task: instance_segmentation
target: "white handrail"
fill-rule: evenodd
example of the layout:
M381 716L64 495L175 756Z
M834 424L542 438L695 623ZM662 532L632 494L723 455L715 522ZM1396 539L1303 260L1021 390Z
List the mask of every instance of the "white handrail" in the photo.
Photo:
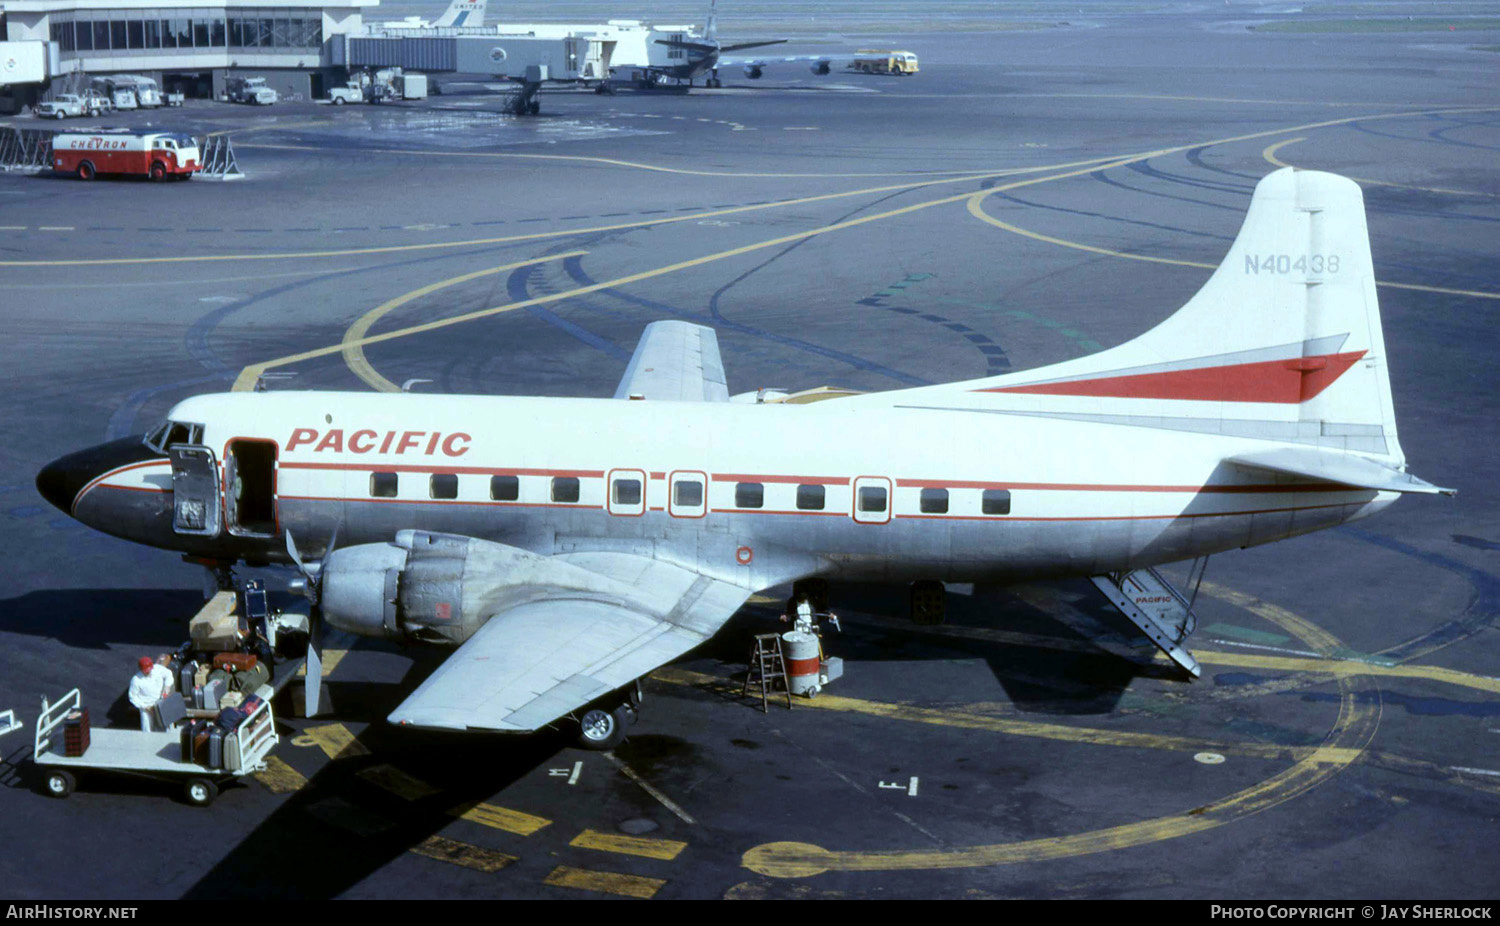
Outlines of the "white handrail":
M41 755L52 731L64 722L67 714L81 705L81 695L79 689L74 688L55 704L49 705L44 697L43 702L43 710L37 722L34 740L34 756Z

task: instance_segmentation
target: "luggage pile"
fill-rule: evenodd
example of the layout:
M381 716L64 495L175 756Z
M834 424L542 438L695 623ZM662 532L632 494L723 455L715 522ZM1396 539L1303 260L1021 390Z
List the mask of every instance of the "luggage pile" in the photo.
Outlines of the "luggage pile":
M193 659L181 664L181 691L191 692L192 706L200 710L218 710L227 705L231 695L260 695L260 689L268 685L271 679L271 669L253 653L219 653L213 655L211 661L203 662Z
M189 624L190 638L178 651L179 687L191 706L200 710L220 710L226 703L226 697L233 694L270 696L259 689L270 684L272 675L270 647L261 635L254 632L257 627L236 611L240 598L232 591L221 591L210 600Z
M216 718L191 720L181 726L182 761L232 773L240 771L243 764L241 744L250 740L262 725L272 723L269 712L263 713L252 725L246 726L246 722L265 702L254 694L243 697L239 704L222 708Z

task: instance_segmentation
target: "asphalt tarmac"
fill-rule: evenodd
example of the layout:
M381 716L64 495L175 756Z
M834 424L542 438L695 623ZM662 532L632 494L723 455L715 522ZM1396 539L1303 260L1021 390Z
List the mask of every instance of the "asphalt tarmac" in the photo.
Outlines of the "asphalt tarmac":
M547 92L538 119L503 117L495 96L466 91L380 109L289 103L265 111L208 102L114 121L229 134L246 179L176 183L0 174L0 322L7 338L0 475L0 709L13 708L29 728L0 739L0 882L12 898L234 897L909 897L1494 898L1500 891L1500 669L1494 312L1500 305L1500 94L1491 33L1277 34L1251 31L1257 7L1205 5L1181 12L1102 16L1024 31L887 37L922 56L919 77L814 76L797 66L689 94ZM835 385L871 391L1056 363L1125 341L1168 316L1202 284L1234 238L1256 180L1283 163L1344 173L1364 186L1398 421L1412 472L1460 495L1408 498L1369 522L1213 559L1198 602L1200 681L1182 682L1086 582L952 589L946 626L911 624L903 587L833 587L846 677L790 710L737 696L751 634L774 628L784 589L753 600L712 643L648 679L642 719L613 757L573 749L561 737L449 737L393 730L381 719L444 654L360 641L330 671L331 717L284 720L274 772L226 791L209 810L184 806L171 785L98 778L62 802L35 793L25 760L40 699L80 687L97 723L133 724L123 693L136 657L175 646L201 600L201 569L79 526L37 496L32 479L44 463L80 447L146 430L176 401L263 370L271 388L370 389L422 378L433 392L609 396L645 323L675 317L717 326L731 391ZM334 349L362 318L373 334L502 306L484 318L370 344L359 358ZM1144 450L1100 445L1101 458Z

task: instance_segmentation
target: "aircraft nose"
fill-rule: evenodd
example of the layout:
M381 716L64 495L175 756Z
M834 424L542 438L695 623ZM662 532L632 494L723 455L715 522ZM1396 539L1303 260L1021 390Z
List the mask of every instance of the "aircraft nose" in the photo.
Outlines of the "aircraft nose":
M82 489L96 478L121 466L160 455L144 444L141 437L135 436L114 441L60 457L42 468L36 478L37 491L50 503L65 513L72 515L74 505Z
M36 478L36 486L39 493L50 503L65 513L71 514L73 502L82 488L93 477L76 466L69 464L69 457L63 457L48 464L41 469Z

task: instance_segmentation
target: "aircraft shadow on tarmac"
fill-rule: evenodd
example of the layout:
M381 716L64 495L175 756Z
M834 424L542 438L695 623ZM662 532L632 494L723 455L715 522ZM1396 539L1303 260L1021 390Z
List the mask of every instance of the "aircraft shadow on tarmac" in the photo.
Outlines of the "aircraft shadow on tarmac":
M1033 605L1000 586L976 586L972 594L949 593L946 626L931 629L906 622L904 614L893 613L893 604L904 609L908 593L906 585L832 585L829 594L832 610L841 616L842 633L823 628L827 652L842 657L849 666L893 661L916 662L967 657L984 659L1009 702L1021 712L1066 715L1095 715L1112 713L1125 690L1135 678L1183 679L1177 668L1155 662L1155 647L1086 582L1074 581L1034 586L1056 593L1067 606L1047 609L1045 600ZM776 618L777 606L748 606L692 656L711 656L743 673L753 634L787 630ZM1013 641L961 635L965 629L1014 633ZM1113 641L1113 652L1096 646L1099 636ZM975 700L995 700L980 692Z
M398 683L326 682L334 712L303 724L370 721L357 740L369 753L336 755L187 890L182 899L271 898L323 899L339 896L453 823L457 809L486 801L542 764L567 745L557 733L510 737L443 733L394 728L382 720L441 660L434 651L432 658L420 657ZM361 774L388 765L420 783L424 793L403 798ZM296 732L283 729L283 739Z

